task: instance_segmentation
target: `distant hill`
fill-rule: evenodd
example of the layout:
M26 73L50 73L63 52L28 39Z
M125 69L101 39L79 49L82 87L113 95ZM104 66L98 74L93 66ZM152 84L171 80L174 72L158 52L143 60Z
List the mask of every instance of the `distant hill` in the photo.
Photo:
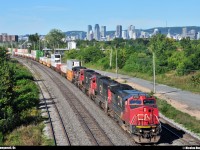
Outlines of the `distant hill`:
M149 33L153 33L154 29L158 28L156 29L159 29L160 30L162 34L167 34L168 33L168 29L170 29L170 34L182 34L182 28L185 28L183 27L158 27L154 28L143 30L141 30ZM196 31L196 32L200 32L200 27L196 26L186 26L187 30L188 31L192 30L192 29Z
M84 31L68 31L63 33L67 34L65 35L68 36L80 36L81 33L83 37L85 37L87 33Z
M162 34L166 34L168 33L168 29L170 29L170 34L182 34L182 28L186 27L187 29L187 31L189 31L193 29L194 30L197 32L200 32L200 27L198 26L184 26L182 27L158 27L147 29L136 29L136 32L145 31L143 32L153 33L154 29L158 29L160 30ZM84 38L85 36L86 38L87 32L83 31L66 31L68 32L63 32L68 36L80 36L81 33ZM115 31L107 31L106 34L112 36L116 35L115 34Z

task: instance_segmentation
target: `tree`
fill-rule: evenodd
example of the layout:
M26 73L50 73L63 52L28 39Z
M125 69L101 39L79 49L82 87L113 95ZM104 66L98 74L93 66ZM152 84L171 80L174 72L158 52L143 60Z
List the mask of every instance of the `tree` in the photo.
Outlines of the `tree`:
M7 50L3 47L4 48L0 47L0 63L1 63L8 60L8 55L6 54Z
M46 42L47 40L48 46L48 47L52 49L54 53L54 49L57 47L66 47L65 44L65 43L63 39L65 38L65 35L61 30L57 29L52 29L45 37Z
M157 71L159 73L163 73L167 71L168 63L167 59L169 58L167 57L171 57L171 56L176 50L175 41L172 39L166 38L166 36L162 34L158 34L158 35L153 36L150 40L148 49L152 52L154 52L156 56L156 63L157 67L156 65Z
M29 35L29 41L32 42L38 42L39 41L39 37L38 33L34 33L36 34Z
M89 48L85 48L80 51L81 58L82 58L85 63L93 62L93 63L97 62L100 58L104 57L104 55L102 51L103 50L97 49L95 48L97 47L87 47Z
M29 53L31 49L40 49L40 45L39 47L37 43L41 42L39 41L40 39L39 35L37 34L39 33L34 33L36 34L29 35L29 41L31 44L31 46L29 48Z
M12 126L12 122L14 118L15 118L13 114L12 101L14 98L14 92L13 88L14 88L15 77L15 73L13 69L13 66L11 65L6 57L6 52L5 48L0 49L0 131L3 132L9 127Z

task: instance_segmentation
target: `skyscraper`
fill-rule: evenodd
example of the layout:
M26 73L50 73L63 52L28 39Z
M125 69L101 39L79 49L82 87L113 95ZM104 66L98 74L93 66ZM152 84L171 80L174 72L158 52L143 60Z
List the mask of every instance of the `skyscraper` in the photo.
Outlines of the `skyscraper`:
M122 26L121 25L117 25L116 30L116 38L122 38Z
M92 26L90 25L88 25L87 38L88 40L92 40L91 35L92 34L90 34L92 30Z
M106 36L106 26L101 26L101 38L105 38Z
M197 35L197 40L199 40L200 38L200 32L198 32Z
M99 24L95 24L94 35L94 39L98 41L100 40L100 29Z
M187 37L187 28L185 27L186 28L182 28L182 36L183 38Z
M135 30L135 26L131 25L128 27L128 37L129 39L133 39L133 37Z
M125 31L122 31L122 37L123 39L127 39L128 35L127 37L127 30L123 30Z

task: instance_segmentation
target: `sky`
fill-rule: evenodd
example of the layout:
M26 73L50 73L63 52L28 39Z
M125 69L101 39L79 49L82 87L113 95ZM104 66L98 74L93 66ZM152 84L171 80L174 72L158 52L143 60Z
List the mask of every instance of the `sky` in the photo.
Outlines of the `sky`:
M0 33L7 33L11 35L37 34L47 34L52 29L58 29L64 32L69 31L87 31L87 26L91 24L94 29L95 24L99 24L99 26L106 26L107 31L116 30L116 25L122 25L122 29L125 30L131 25L134 25L136 29L147 29L157 27L192 26L200 26L200 13L199 8L200 4L200 0L1 0L0 5Z

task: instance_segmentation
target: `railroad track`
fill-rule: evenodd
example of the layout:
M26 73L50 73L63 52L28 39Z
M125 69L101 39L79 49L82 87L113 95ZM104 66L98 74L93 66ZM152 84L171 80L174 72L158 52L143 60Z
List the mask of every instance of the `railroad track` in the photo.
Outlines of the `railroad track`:
M70 146L71 144L68 134L65 128L65 126L63 120L54 100L54 99L51 94L49 90L42 79L40 77L36 70L33 69L33 67L30 67L30 66L23 63L23 58L21 62L24 66L25 64L29 69L35 76L34 77L35 81L37 81L36 84L38 85L41 95L41 101L40 105L44 105L46 111L48 116L48 120L46 122L48 123L49 121L50 125L51 131L55 146L56 145L66 145ZM52 107L52 105L55 110L56 114L51 114L51 110L49 109ZM53 121L52 118L54 118L54 119ZM51 116L54 115L54 117ZM57 118L56 121L55 118L56 118ZM32 66L32 64L30 65Z
M160 143L167 143L173 145L177 145L181 146L186 145L186 146L191 145L200 145L200 140L196 137L185 131L181 129L175 125L162 118L160 119L162 122L162 132Z
M61 82L60 79L53 75L50 69L43 66L42 66L36 62L32 62L36 65L48 75L59 88L61 92L70 105L71 107L78 117L79 121L81 122L82 126L84 129L89 138L92 145L97 145L102 146L107 145L105 146L113 145L112 141L111 141L103 130L99 125L97 122L80 101L69 89L66 85Z
M66 80L68 84L67 86L63 84L61 80L52 73L52 70L39 64L38 62L32 61L30 62L34 63L38 67L44 71L55 83L60 89L60 90L70 104L70 105L73 109L73 110L77 115L79 120L82 124L84 129L91 141L92 145L114 145L92 116L90 114L84 106L76 96L73 95L77 92L72 92L68 89L71 88L79 90L78 88L73 85L73 84ZM158 144L154 144L155 146L164 145L182 145L180 146L187 145L200 145L200 141L194 137L179 129L163 119L161 122L162 122L162 128L161 139Z

